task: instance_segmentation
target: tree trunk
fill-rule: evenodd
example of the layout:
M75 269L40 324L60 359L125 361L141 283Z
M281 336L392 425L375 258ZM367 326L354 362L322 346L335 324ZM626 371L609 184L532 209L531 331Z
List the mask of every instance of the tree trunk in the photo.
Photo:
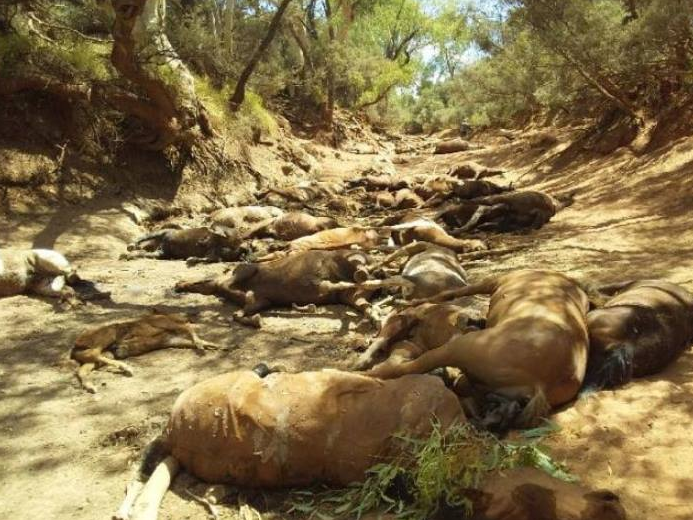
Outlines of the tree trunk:
M326 93L327 99L323 109L322 119L327 129L331 129L333 124L335 100L336 95L335 90L335 76L333 62L333 58L328 51L327 59L326 84ZM330 0L324 0L325 15L327 20L328 32L330 51L334 51L335 37L335 31L333 23Z
M233 52L233 34L235 22L235 17L236 0L226 0L223 15L223 36L224 50L230 57Z
M204 110L196 95L193 76L177 55L164 32L166 9L166 0L110 0L115 13L115 24L113 30L114 42L111 60L116 69L144 93L151 108L148 116L143 118L144 122L151 130L151 135L143 136L139 144L151 149L162 150L171 145L183 145L188 147L204 136L212 136L212 130Z
M623 6L626 12L626 16L623 20L623 23L626 24L639 18L639 14L638 14L635 0L624 0L623 2L624 6Z
M208 5L205 10L208 21L208 26L210 27L215 40L219 40L222 35L220 27L221 21L219 13L216 4L215 0L209 0Z
M233 111L238 110L244 101L247 82L254 71L260 59L273 40L278 30L282 17L288 6L291 0L282 0L270 23L266 34L260 44L251 57L241 74L238 81L233 95L230 100L230 106Z
M292 21L288 25L288 30L296 43L298 48L301 61L300 71L299 74L301 79L305 80L307 70L313 70L314 67L312 61L310 53L308 40L305 27Z

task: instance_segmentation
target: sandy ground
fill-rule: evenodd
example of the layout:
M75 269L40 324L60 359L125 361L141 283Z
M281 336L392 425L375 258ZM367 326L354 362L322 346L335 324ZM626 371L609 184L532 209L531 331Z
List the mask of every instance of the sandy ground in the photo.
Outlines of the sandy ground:
M77 263L82 274L113 294L113 302L96 302L68 311L46 300L21 296L0 301L0 457L0 518L107 519L122 500L124 485L142 444L161 427L174 399L185 388L212 375L267 360L291 370L349 366L356 355L353 348L373 332L356 327L361 318L341 307L327 307L314 316L290 311L268 312L261 332L228 323L232 308L211 297L172 294L175 281L223 270L221 265L187 268L183 262L143 260L122 263L117 259L127 242L142 231L124 211L122 199L99 199L85 205L0 218L0 247L55 247ZM526 141L489 140L483 150L444 156L410 153L406 164L396 166L402 175L442 172L453 163L470 158L510 170L504 181L555 193L576 192L576 202L537 233L488 237L494 248L522 246L520 251L466 264L472 279L511 269L533 267L557 269L584 281L605 282L637 277L663 277L693 289L693 202L693 139L683 139L641 158L622 150L610 156L570 161L569 133L565 132L551 150L531 149ZM632 519L688 520L693 517L693 438L689 427L693 411L693 354L689 353L662 373L613 392L602 392L583 399L554 416L563 429L548 441L554 451L587 484L618 492ZM136 373L130 378L101 369L92 376L100 390L95 396L80 390L67 357L72 340L84 327L146 312L151 309L194 312L200 335L227 348L201 355L189 350L164 350L128 360ZM188 489L201 495L205 487L183 474L165 498L160 519L207 519L205 509L185 494ZM271 496L234 493L221 510L220 518L241 518L239 504L248 499L264 512L263 518L285 518ZM324 154L322 171L324 177L342 177L376 157L332 152Z

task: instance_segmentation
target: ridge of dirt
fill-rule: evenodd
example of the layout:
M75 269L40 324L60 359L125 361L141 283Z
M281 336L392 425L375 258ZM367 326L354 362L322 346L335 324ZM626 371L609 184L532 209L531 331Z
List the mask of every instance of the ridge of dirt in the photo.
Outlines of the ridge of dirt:
M105 193L81 204L33 208L0 216L0 247L54 247L75 261L84 277L113 293L113 303L96 302L65 312L49 301L21 296L3 299L0 308L0 393L0 454L4 459L0 482L0 518L92 519L106 517L117 508L139 448L184 388L215 374L267 360L290 369L348 368L356 355L353 348L373 332L356 327L361 318L339 306L328 306L314 316L285 310L268 311L263 330L257 331L228 322L233 307L201 295L176 295L170 290L178 280L222 272L222 264L187 268L183 262L144 260L125 262L116 260L129 241L143 230L127 212L130 194ZM510 140L496 135L483 136L483 149L447 155L430 155L431 139L409 138L370 149L336 150L301 139L295 145L308 150L317 163L312 172L285 175L280 168L288 162L275 152L278 146L259 146L249 151L255 164L275 171L267 183L305 178L344 179L370 167L393 168L400 176L440 173L464 159L509 169L503 180L518 187L544 190L556 196L575 192L575 202L540 230L525 234L488 236L493 248L524 247L508 255L483 258L464 264L473 279L518 268L544 268L561 270L584 282L607 282L634 277L662 277L693 290L693 227L689 216L693 206L693 137L681 138L640 157L623 148L605 157L575 147L580 128L556 130L557 145L533 148L531 135ZM548 440L551 447L588 486L609 488L619 494L632 520L689 520L693 515L693 441L688 428L693 411L693 354L689 352L665 371L612 392L602 392L583 398L553 417L563 428ZM136 373L131 379L102 369L93 374L100 391L92 396L78 388L67 357L72 340L84 327L144 312L153 307L162 310L195 312L200 335L228 349L199 355L189 350L164 350L128 360ZM200 483L182 475L165 498L160 515L161 519L207 518L206 512L184 492ZM234 502L221 509L221 518L238 518ZM287 516L272 505L262 515L266 520Z

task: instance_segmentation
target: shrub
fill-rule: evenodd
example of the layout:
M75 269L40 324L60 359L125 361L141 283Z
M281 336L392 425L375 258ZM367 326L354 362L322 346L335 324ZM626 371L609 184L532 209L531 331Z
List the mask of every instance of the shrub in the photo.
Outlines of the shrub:
M256 128L266 135L277 136L279 131L278 125L268 110L264 107L262 98L252 91L246 91L245 100L238 112L232 112L229 107L229 100L234 89L229 83L220 89L215 87L208 77L195 76L195 84L197 95L208 111L213 124L217 128L223 129L239 140L247 140L250 135L249 129Z

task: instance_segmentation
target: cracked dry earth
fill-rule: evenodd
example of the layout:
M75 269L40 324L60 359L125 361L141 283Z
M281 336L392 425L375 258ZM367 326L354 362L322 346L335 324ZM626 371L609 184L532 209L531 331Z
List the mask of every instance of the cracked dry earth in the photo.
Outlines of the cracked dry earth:
M0 247L56 247L76 263L82 275L112 293L113 302L96 302L71 310L62 310L46 300L21 296L0 300L0 458L0 518L81 519L109 518L121 501L131 464L148 438L162 426L175 397L185 388L212 375L268 360L290 370L349 367L372 330L359 326L360 317L340 306L322 307L316 315L281 309L264 313L266 325L259 331L228 322L233 308L212 297L173 294L171 289L177 281L207 273L222 272L222 264L187 268L184 262L145 260L122 262L117 258L130 240L142 232L123 209L124 200L107 199L45 212L0 218ZM441 156L430 155L425 149L395 160L401 176L444 172L451 164L468 159L508 169L504 182L558 194L576 191L576 201L538 232L487 237L493 247L513 251L465 263L471 279L519 268L547 268L563 271L583 281L606 282L638 277L661 277L693 289L693 139L679 140L640 158L623 149L609 156L563 160L573 134L559 132L559 144L549 149L533 149L526 139L485 138L481 150ZM690 426L693 415L693 354L689 352L665 371L616 390L585 397L553 417L563 428L548 440L554 454L588 485L617 491L633 520L688 520L693 518L693 437ZM200 336L225 346L227 350L201 355L189 350L162 350L128 360L136 373L130 378L103 369L93 373L99 392L92 396L79 388L67 357L72 342L84 327L145 312L153 307L163 311L195 310ZM163 519L207 519L207 511L186 493L204 494L205 486L182 474L166 497L159 517ZM244 518L243 501L248 500L268 518L286 518L281 496L232 492L219 510L220 518ZM347 178L368 159L361 155L326 152L320 172L324 178Z

